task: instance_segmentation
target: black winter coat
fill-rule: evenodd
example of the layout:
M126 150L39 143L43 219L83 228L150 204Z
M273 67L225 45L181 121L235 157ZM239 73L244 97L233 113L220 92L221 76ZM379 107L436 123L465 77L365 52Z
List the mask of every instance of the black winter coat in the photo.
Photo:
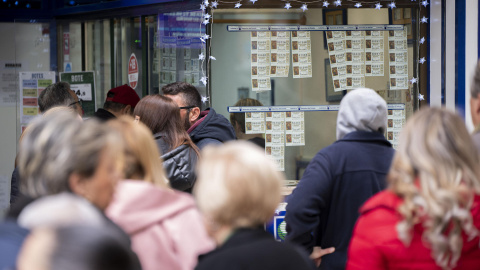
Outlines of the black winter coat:
M369 198L386 187L386 177L395 151L382 134L375 132L355 131L348 134L331 145L319 151L309 164L299 183L287 200L286 214L285 221L287 225L287 240L303 246L311 253L314 246L319 246L323 248L335 247L335 252L322 257L320 269L345 269L348 247L354 226L358 218L361 205Z
M309 270L315 268L312 260L309 259L307 254L300 249L288 243L280 243L274 240L273 236L266 232L262 228L256 229L251 229L245 228L236 230L230 238L221 246L215 250L199 257L199 262L195 270L247 270L262 270L271 269L294 270Z
M189 193L191 192L196 180L195 168L197 160L197 155L193 148L187 145L182 145L170 151L168 151L170 147L163 138L164 134L161 132L154 135L154 137L161 155L163 161L163 165L172 188Z

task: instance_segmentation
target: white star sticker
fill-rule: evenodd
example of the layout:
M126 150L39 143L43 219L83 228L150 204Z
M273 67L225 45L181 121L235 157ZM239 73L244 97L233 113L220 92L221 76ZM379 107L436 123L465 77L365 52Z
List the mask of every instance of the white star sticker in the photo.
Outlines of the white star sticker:
M209 1L208 0L204 0L204 5L207 6L209 5Z
M204 17L204 19L208 19L212 17L211 16L210 14L205 14Z
M420 94L419 93L418 98L420 101L425 100L424 97L424 95Z
M200 39L202 43L206 43L205 39L201 38Z
M217 8L218 4L218 3L219 2L215 1L211 3L211 5L213 8Z
M251 4L255 4L255 2L259 1L257 0L251 0L249 1L253 3Z
M280 210L276 209L275 212L276 215L279 215L280 214Z
M284 8L288 10L289 9L291 8L291 4L287 2L284 7Z
M200 80L206 87L207 81L207 77L203 76Z
M201 4L200 7L200 8L203 12L206 8L205 5Z
M355 6L357 8L359 8L363 5L360 3L356 3Z
M413 77L410 81L411 84L417 83L417 78Z
M202 52L199 56L199 60L204 60L205 58L205 56Z
M396 8L396 3L395 2L392 2L388 5L391 9Z
M342 2L341 4L342 1L340 0L335 1L334 3L336 7L341 6Z
M328 1L324 1L323 3L323 7L328 7L329 6L329 2Z
M205 25L209 24L209 19L205 19L203 22L204 26Z
M422 57L419 61L420 65L421 64L425 63L426 60L425 57Z
M307 9L308 10L307 6L308 5L304 4L300 7L300 10L301 8L304 13Z
M426 18L425 16L421 18L421 23L428 23L428 18Z
M422 37L419 42L420 44L424 44L425 40L425 39L426 38Z
M209 99L209 97L203 96L201 96L201 99L202 103L206 103Z
M211 37L207 34L206 34L201 37L205 40L206 40L210 38Z
M217 59L213 56L208 57L213 60L215 60Z
M380 10L383 5L379 4L381 3L376 3L375 5L375 9L376 9Z
M235 6L235 8L239 8L243 5L240 3L236 3Z
M422 5L425 7L429 4L427 0L423 0L425 1L422 1Z

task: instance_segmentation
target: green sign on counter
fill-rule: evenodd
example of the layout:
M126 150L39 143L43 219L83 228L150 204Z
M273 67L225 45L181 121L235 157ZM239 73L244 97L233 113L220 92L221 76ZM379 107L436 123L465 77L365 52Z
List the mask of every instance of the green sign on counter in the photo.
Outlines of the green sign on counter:
M83 72L74 72L60 73L60 81L68 82L72 90L77 94L78 98L82 100L82 107L84 111L84 117L90 117L94 114L96 110L95 99L95 80L93 71L87 71Z

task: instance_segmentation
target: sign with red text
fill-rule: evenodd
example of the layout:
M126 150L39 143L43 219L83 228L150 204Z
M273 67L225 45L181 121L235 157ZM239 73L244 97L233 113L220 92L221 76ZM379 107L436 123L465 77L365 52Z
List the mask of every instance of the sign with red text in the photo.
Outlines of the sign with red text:
M128 79L130 87L131 87L134 89L135 89L138 83L138 62L136 57L134 53L132 53L129 59L128 70Z
M69 61L70 50L69 37L69 33L63 33L63 43L64 47L63 49L64 57L64 61Z

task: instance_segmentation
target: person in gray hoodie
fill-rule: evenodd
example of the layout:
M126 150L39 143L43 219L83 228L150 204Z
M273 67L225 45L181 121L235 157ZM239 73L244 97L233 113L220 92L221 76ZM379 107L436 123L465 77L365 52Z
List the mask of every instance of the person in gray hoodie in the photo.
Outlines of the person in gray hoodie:
M369 198L386 187L386 178L394 153L392 146L384 137L387 124L387 104L376 92L370 89L361 88L349 92L341 102L337 120L337 141L331 145L319 151L309 164L300 182L287 201L286 216L285 220L287 225L287 241L293 242L306 248L321 269L345 269L348 247L354 226L359 214L359 207Z

